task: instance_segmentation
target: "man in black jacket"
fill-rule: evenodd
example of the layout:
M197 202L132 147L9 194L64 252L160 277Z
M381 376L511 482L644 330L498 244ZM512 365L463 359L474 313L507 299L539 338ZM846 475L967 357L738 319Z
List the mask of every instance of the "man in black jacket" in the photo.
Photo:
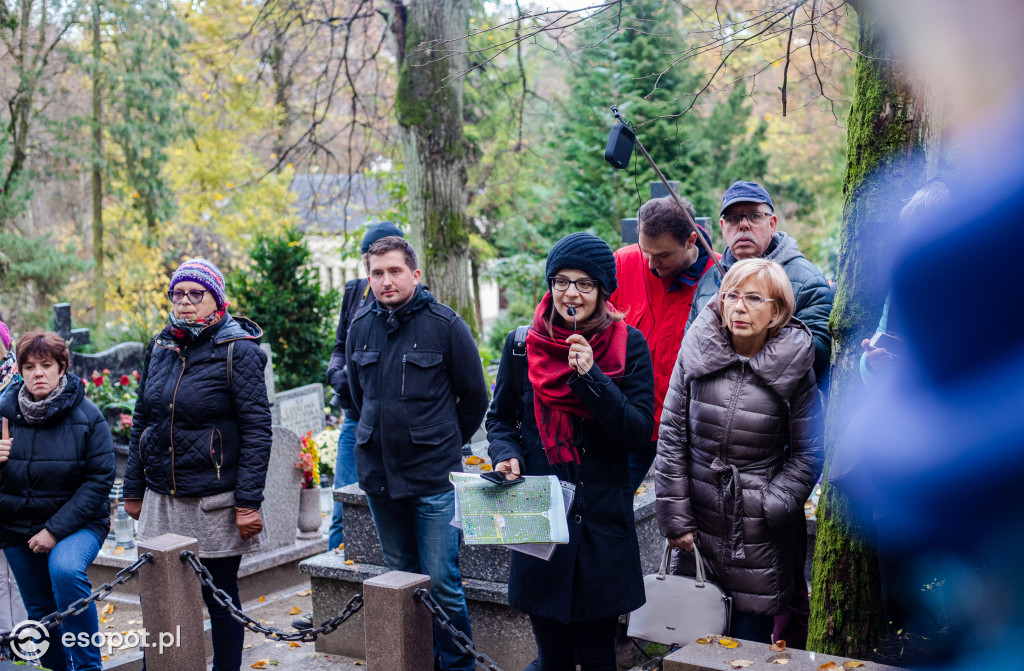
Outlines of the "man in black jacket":
M327 372L327 381L333 390L344 413L334 472L334 487L339 488L357 481L354 457L356 419L353 415L348 380L347 360L345 355L346 341L349 328L356 315L374 299L368 280L364 277L351 280L345 284L342 304L336 334L336 340ZM394 222L386 221L369 226L362 240L361 247L364 264L370 246L379 239L390 236L404 237L401 230ZM329 547L338 548L343 541L343 519L342 504L335 502L332 522L329 532Z
M450 525L454 512L454 491L448 480L450 471L461 471L461 449L480 425L489 401L477 346L467 325L452 309L439 303L418 281L420 276L414 249L404 238L386 236L370 246L367 258L370 287L376 299L352 321L347 340L348 377L354 414L358 417L355 455L359 484L365 492L387 565L392 569L430 575L433 596L451 618L454 626L470 636L468 613L458 565L459 531ZM469 671L476 667L473 656L460 652L449 635L435 629L434 655L440 669Z

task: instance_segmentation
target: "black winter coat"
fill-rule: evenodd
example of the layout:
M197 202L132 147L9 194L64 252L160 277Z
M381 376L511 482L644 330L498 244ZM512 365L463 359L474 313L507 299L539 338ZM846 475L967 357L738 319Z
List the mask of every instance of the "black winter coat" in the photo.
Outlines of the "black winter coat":
M747 362L739 359L723 326L716 301L710 303L687 330L670 383L662 416L656 472L657 518L660 531L665 537L678 537L696 529L701 552L722 587L732 595L737 611L775 616L790 603L793 587L793 520L803 517L803 505L822 471L824 453L821 404L812 369L815 354L811 332L795 318Z
M336 330L336 336L335 345L331 355L327 372L327 380L334 392L338 395L341 407L345 410L350 410L352 406L351 396L348 380L348 374L346 352L346 344L348 332L352 322L361 309L370 304L375 298L366 278L350 280L345 285L339 320Z
M534 413L533 390L528 378L526 360L522 357L522 395L516 398L513 357L514 330L507 338L502 352L492 404L486 422L492 464L512 458L519 459L523 475L554 475L577 486L572 506L568 513L569 543L557 547L549 562L512 551L508 595L509 604L530 615L567 623L620 616L644 605L645 598L629 477L628 451L641 453L649 448L654 422L653 371L649 349L641 332L629 326L624 378L613 381L594 364L589 372L590 382L572 373L568 385L593 413L595 420L576 419L575 425L581 464L552 467L544 455ZM522 438L516 426L522 417Z
M266 356L258 346L263 331L252 321L227 315L219 322L201 332L197 340L185 342L174 339L168 326L149 343L134 416L124 483L124 498L142 498L146 488L161 494L183 497L202 497L233 490L237 507L260 508L272 443L271 416L264 374ZM228 343L233 341L232 382L228 388L227 369Z
M355 457L360 487L369 494L387 495L394 499L408 499L452 491L448 473L462 471L461 445L469 440L480 424L489 401L478 349L467 324L452 309L437 302L420 284L410 302L393 312L383 308L375 301L355 317L348 335L347 348L353 417L357 417Z
M0 415L8 419L13 443L9 459L0 468L0 547L8 547L26 541L44 528L60 540L84 528L105 539L108 532L110 513L108 499L115 473L113 444L109 427L100 411L85 395L82 379L68 372L65 390L52 402L42 423L28 425L21 414L17 396L24 381L13 382L0 398Z

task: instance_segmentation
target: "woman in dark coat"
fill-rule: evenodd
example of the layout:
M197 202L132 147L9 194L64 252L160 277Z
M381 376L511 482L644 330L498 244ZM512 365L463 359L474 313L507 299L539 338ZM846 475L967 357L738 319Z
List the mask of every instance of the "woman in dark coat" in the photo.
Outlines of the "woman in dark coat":
M584 671L615 670L614 633L618 616L640 607L645 602L629 480L628 451L643 451L653 428L653 374L648 346L640 332L624 323L606 298L616 289L614 256L606 243L591 234L575 233L559 241L549 253L546 270L550 290L538 306L526 342L526 355L514 362L514 332L505 341L492 404L486 422L492 463L510 479L523 475L554 475L575 486L574 500L568 513L569 543L557 547L549 561L512 552L508 602L529 615L538 647L538 659L529 666L529 671L564 671L581 664Z
M87 596L93 591L86 570L97 555L109 528L109 495L114 479L114 453L110 430L99 409L85 397L83 380L68 372L69 350L59 334L39 330L22 335L16 347L17 363L24 379L13 382L0 397L0 414L9 427L10 438L0 440L0 545L19 585L29 619L38 620ZM60 628L51 631L47 649L38 662L55 671L69 669L99 671L102 667L100 650L92 641L99 628L95 604L90 604L82 613L64 619ZM61 641L64 635L72 635L77 644L65 647Z
M692 551L695 536L704 558L718 582L733 598L732 636L770 643L774 616L790 603L795 586L793 579L793 525L820 474L823 461L823 433L820 402L813 372L814 341L806 326L792 318L794 302L790 281L780 265L761 259L738 261L724 277L716 300L710 302L686 331L666 398L660 433L655 484L658 528L673 547Z
M259 347L262 331L254 322L229 315L223 276L214 264L201 258L184 262L172 276L168 293L172 306L168 325L149 343L136 405L124 483L125 510L139 521L139 538L172 533L199 539L199 558L212 575L215 584L239 606L237 575L242 555L259 550L265 543L261 506L272 441L271 418L264 374L266 357ZM235 671L240 668L244 630L212 597L212 592L204 586L202 593L211 617L214 671Z

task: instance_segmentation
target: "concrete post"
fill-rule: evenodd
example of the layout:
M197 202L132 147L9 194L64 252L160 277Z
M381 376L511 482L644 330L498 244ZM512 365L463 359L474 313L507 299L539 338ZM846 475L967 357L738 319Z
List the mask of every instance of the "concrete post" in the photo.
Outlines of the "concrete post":
M203 606L200 584L191 566L180 559L181 552L187 550L198 551L197 539L171 534L165 535L139 542L139 554L150 552L154 559L139 572L142 619L146 633L145 654L147 671L206 671L206 663Z
M433 632L431 616L424 605L415 599L414 594L419 587L430 589L430 580L428 576L404 572L392 571L363 582L365 647L367 671L433 671Z

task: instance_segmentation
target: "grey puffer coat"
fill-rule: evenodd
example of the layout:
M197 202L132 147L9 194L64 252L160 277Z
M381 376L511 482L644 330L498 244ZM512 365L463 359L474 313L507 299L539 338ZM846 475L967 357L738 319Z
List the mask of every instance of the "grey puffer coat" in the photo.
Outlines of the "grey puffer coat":
M711 301L686 331L665 400L656 465L657 520L661 534L671 539L696 530L701 553L720 586L733 596L735 608L742 612L775 616L790 602L793 590L792 518L803 514L803 506L821 472L824 458L822 410L813 372L814 344L809 329L795 318L747 362L738 358L719 314L717 301Z

